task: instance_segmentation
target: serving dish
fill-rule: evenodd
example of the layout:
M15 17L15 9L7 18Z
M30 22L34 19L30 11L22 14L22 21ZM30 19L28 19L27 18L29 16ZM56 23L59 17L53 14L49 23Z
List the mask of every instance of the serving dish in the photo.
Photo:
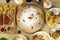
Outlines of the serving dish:
M51 28L51 37L55 40L60 40L60 29L53 28L52 30Z
M15 18L16 10L16 6L14 5L2 4L0 4L0 17L1 21L0 19L0 24L1 28L0 26L1 32L5 33L3 32L7 32L11 33L10 32L12 33L12 30L14 34L13 28L14 30L15 26ZM8 30L9 27L13 27L11 28L11 31L8 31L10 30L10 29Z

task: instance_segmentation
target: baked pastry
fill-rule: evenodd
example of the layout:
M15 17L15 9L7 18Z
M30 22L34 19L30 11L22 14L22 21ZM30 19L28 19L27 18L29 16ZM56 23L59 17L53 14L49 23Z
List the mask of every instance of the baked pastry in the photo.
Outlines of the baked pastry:
M43 17L44 19L43 15L44 15L42 11L38 6L31 4L25 4L27 5L22 5L22 8L21 6L17 14L17 25L26 32L31 33L36 31L40 29L43 24ZM38 10L38 11L37 12L37 10ZM28 30L28 28L29 28L29 29Z

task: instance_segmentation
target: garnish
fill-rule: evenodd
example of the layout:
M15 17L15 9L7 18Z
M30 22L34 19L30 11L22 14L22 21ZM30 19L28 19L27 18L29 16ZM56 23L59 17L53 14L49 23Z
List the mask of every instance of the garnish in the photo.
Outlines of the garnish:
M1 32L5 32L6 29L5 28L1 28Z
M7 29L9 32L10 28L10 27L8 27Z
M23 21L25 22L24 18Z
M28 19L32 19L32 17L28 17Z
M29 18L28 16L28 19L30 19L34 18L34 15L32 13Z
M0 39L1 40L9 40L7 38L3 37L1 38Z

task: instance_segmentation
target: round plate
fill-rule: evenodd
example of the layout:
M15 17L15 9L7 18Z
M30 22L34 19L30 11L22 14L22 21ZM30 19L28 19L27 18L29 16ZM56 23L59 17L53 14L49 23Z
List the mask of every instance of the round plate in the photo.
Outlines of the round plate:
M60 24L60 8L52 8L47 12L46 16L46 20L47 24L51 27L54 27L58 25L56 24Z
M42 26L44 22L44 15L42 10L39 6L35 4L30 4L32 3L28 4L26 3L22 5L21 5L18 10L19 10L16 17L17 19L17 25L23 30L28 33L32 33L40 29L41 29Z
M38 31L40 32L35 32L37 33L33 34L32 39L33 40L33 39L36 40L38 40L41 36L42 40L44 39L45 40L51 40L51 38L49 34L43 31Z
M54 28L52 29L51 30L51 36L53 36L55 34L56 37L58 35L54 33L58 33L57 30L59 30L60 32L60 29ZM59 37L55 39L52 37L54 40L60 40L60 35Z
M21 34L17 34L13 39L14 40L28 40L25 36Z

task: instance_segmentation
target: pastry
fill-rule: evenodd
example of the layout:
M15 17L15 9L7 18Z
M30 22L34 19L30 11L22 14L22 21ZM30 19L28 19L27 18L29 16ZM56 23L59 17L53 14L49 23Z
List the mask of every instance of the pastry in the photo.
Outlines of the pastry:
M22 4L23 9L22 7L19 12L17 14L17 25L26 32L32 33L30 32L37 31L40 27L41 29L41 27L43 23L43 14L42 10L38 7L33 5L28 4L23 6ZM38 10L38 11L37 12L37 10ZM28 30L28 28L29 28L29 29Z

